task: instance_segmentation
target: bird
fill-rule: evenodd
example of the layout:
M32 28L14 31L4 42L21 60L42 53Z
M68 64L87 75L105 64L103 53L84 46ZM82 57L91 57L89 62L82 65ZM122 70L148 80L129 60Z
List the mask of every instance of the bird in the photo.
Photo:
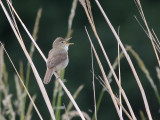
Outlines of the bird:
M51 80L51 78L54 72L57 72L62 70L66 68L69 62L68 54L68 50L70 45L74 44L75 43L71 43L67 42L72 38L68 38L66 39L61 37L57 37L54 41L52 45L52 48L49 52L46 64L47 68L45 75L43 80L44 84L48 84Z

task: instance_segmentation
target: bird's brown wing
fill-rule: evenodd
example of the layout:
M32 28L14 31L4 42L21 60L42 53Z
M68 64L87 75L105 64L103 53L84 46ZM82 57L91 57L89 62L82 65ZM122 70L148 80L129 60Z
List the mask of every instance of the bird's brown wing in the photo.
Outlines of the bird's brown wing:
M49 58L48 57L47 63L47 67L50 69L54 68L56 66L61 63L65 60L67 59L67 54L65 53L62 53L55 55Z

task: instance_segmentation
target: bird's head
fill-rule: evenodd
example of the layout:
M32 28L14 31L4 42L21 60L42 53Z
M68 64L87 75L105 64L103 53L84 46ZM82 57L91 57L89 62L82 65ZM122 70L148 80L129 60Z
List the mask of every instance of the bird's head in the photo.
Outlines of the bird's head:
M72 38L69 38L65 39L61 37L57 37L55 41L53 43L52 47L55 48L62 49L66 49L67 52L69 46L74 44L75 43L71 43L67 42Z

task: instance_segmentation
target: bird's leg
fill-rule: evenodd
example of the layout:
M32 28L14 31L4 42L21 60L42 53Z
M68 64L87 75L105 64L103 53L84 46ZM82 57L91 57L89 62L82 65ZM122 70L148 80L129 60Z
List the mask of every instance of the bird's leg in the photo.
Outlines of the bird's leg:
M61 71L56 71L58 76L57 80L58 79L61 79Z

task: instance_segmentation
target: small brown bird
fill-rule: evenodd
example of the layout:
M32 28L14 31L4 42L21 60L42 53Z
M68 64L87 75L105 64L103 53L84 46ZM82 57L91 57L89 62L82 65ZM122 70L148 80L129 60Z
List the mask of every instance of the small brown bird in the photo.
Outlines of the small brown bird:
M43 84L48 84L50 81L53 74L53 72L62 70L62 69L66 68L69 62L68 53L68 49L69 45L71 45L74 43L68 43L68 41L72 38L65 39L61 37L58 37L53 43L52 48L49 52L48 59L47 57L47 62L46 64L47 68L43 82L45 83Z

